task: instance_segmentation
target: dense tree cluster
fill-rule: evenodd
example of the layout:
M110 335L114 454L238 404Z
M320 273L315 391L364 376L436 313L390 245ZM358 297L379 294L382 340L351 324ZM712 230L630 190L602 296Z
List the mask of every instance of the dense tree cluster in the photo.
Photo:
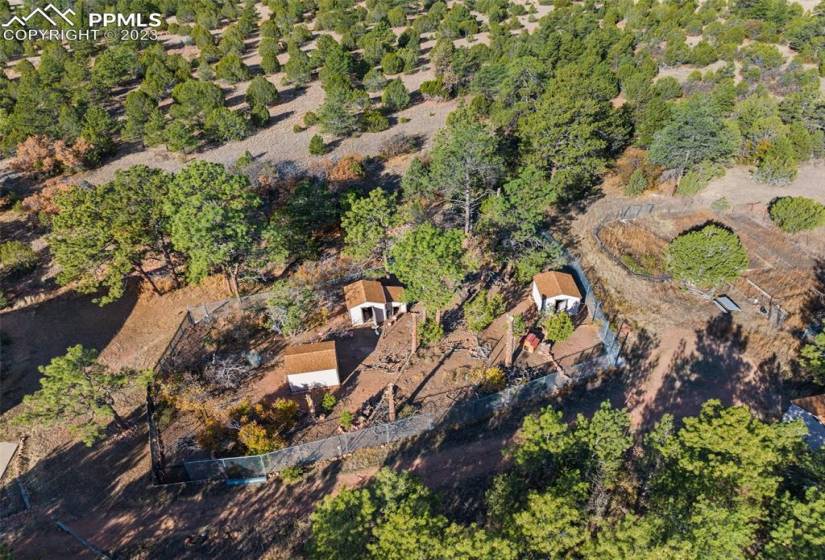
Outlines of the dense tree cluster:
M484 496L484 507L468 513L473 523L453 521L434 493L410 476L383 469L365 488L346 489L322 502L313 515L309 557L320 560L353 558L490 559L569 558L573 559L676 558L681 559L818 558L822 550L825 498L820 489L823 473L823 455L810 452L801 439L806 429L800 424L767 423L756 419L746 407L725 408L717 401L708 401L697 416L685 418L678 427L667 414L642 438L634 439L628 414L605 403L589 418L580 415L570 424L563 421L561 413L549 408L526 419L516 443L508 451L513 465L493 479Z
M154 280L143 264L149 257L162 258L167 272L176 278L182 267L187 281L198 282L208 274L222 273L234 294L240 291L239 283L246 271L253 274L270 264L286 263L287 259L312 253L315 245L307 238L336 220L337 208L325 184L303 181L282 204L264 208L264 202L255 191L246 176L231 174L220 164L195 161L173 175L141 165L117 172L113 181L92 187L78 186L61 193L56 198L57 214L52 218L50 244L55 260L61 269L58 279L61 284L71 283L80 291L94 293L106 289L98 301L103 304L123 296L126 278L135 271L157 290Z

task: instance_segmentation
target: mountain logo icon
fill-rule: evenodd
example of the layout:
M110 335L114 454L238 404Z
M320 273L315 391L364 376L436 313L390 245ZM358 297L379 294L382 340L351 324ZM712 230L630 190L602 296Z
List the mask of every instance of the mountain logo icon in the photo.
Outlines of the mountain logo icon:
M15 23L21 26L26 27L30 19L38 15L50 23L53 27L59 26L56 20L61 19L69 25L74 27L74 22L68 17L76 15L73 9L67 8L64 12L57 8L53 4L49 4L44 8L36 8L30 12L27 16L21 17L17 15L13 16L10 20L1 26L5 28L9 27Z

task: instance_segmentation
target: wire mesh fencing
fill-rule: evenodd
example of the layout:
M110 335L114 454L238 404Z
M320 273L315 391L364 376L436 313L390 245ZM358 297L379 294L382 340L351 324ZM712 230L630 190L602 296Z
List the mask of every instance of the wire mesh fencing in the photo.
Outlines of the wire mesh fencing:
M312 464L319 461L339 459L360 449L378 447L418 436L439 426L463 426L475 424L514 407L521 407L558 394L561 390L589 379L606 367L610 366L609 357L604 354L586 362L575 366L565 375L554 373L504 390L487 396L457 403L453 406L430 412L412 415L393 422L378 424L362 429L258 455L190 461L183 462L187 479L191 481L220 480L245 480L261 478L289 467Z

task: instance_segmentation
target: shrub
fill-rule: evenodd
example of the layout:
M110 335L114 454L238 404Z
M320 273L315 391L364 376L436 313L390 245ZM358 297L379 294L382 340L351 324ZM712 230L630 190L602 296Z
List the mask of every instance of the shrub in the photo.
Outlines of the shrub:
M624 188L624 193L629 196L639 196L647 189L648 183L643 171L640 167L633 172Z
M825 225L825 206L814 200L804 197L781 197L773 201L770 207L769 212L772 221L784 231L791 233L813 229Z
M382 90L386 86L387 81L382 72L379 68L371 68L363 78L362 82L366 90L370 92L377 92Z
M667 268L674 278L691 283L704 288L710 288L737 278L748 265L748 256L737 235L729 230L714 224L708 224L701 228L681 234L672 241L667 250Z
M292 466L283 469L277 473L279 477L283 483L288 485L296 483L302 480L304 475L304 471L302 467L298 466Z
M327 176L330 181L342 182L347 181L352 181L360 179L365 176L365 170L363 164L363 158L359 155L349 155L342 158L328 171Z
M316 113L309 111L304 115L303 119L304 127L308 128L315 125L319 123L319 119Z
M382 103L392 111L396 111L406 108L410 102L410 94L400 79L396 79L389 82L382 93Z
M387 18L389 22L392 27L403 27L406 23L407 17L405 12L403 6L397 6L387 11Z
M471 373L471 377L474 382L478 384L480 390L484 393L493 393L503 390L506 386L506 377L503 371L497 367L491 367L487 368L483 367L475 369Z
M254 126L261 127L265 126L268 122L270 117L269 111L267 107L263 105L253 105L250 110L249 117L250 121Z
M243 139L249 133L249 126L246 120L239 114L224 107L213 110L207 115L204 124L204 130L209 138L215 141L224 142Z
M226 55L216 64L215 71L218 78L234 83L249 79L250 74L249 70L244 64L238 54L233 51Z
M388 118L379 111L374 109L366 109L363 114L363 119L365 130L368 132L380 132L388 129L390 125Z
M312 155L323 155L326 151L326 146L321 135L315 134L311 139L309 145L309 153Z
M676 189L676 193L683 196L692 196L697 194L707 186L712 179L724 175L724 167L715 163L705 161L700 163L697 167L687 172L681 179Z
M268 106L276 102L279 94L276 87L263 76L256 76L250 83L245 94L245 99L250 106L254 106L259 105Z
M464 313L469 329L475 332L480 332L492 323L498 315L504 312L504 300L501 294L492 294L488 291L482 291L464 305Z
M247 453L252 455L256 455L270 452L280 448L284 447L284 441L276 434L271 433L257 422L253 420L242 425L238 432L238 440L244 447Z
M402 71L404 66L404 61L393 52L389 52L384 55L381 60L381 67L385 74L396 74Z
M765 146L757 149L756 160L756 168L753 174L754 178L762 182L774 185L783 185L792 181L797 173L796 153L792 144L786 137L780 137Z
M308 324L311 313L316 309L317 303L314 291L304 286L300 286L288 281L281 281L273 285L271 298L266 303L270 329L277 333L286 336L292 336L308 328Z
M278 398L272 406L270 411L265 416L267 422L271 424L278 430L283 431L291 429L297 422L299 414L299 410L298 405L295 401L283 398Z
M543 330L547 339L553 342L560 342L565 340L573 334L575 328L570 315L565 312L559 312L548 315L542 324Z
M419 335L420 341L423 346L430 346L436 343L444 337L444 331L442 326L440 323L428 318L419 328Z
M339 424L344 430L348 430L352 427L353 423L353 416L351 412L346 410L341 413L339 420Z
M800 361L803 366L812 373L817 382L821 384L825 381L825 332L816 335L812 342L803 346L800 352Z
M414 71L418 63L418 53L417 49L409 48L402 48L397 51L397 55L403 65L402 70L406 73L410 73Z
M516 278L520 283L525 284L531 282L534 275L548 268L559 268L567 263L562 248L558 243L552 243L545 243L543 246L529 250L517 259L515 263L515 272Z
M527 326L526 321L523 315L519 314L514 316L513 321L513 333L514 337L520 337L524 335L527 331Z
M445 86L442 78L438 77L437 79L422 82L420 86L420 92L425 99L434 99L445 100L449 98L449 92Z
M398 133L383 141L379 147L379 156L385 159L388 159L417 151L419 147L419 143L415 137L401 133Z
M25 273L31 271L37 264L38 259L35 251L26 243L14 240L0 243L0 266L4 271L8 271L14 273Z
M732 206L726 197L722 197L717 199L711 203L711 209L716 212L721 213L727 211Z
M320 408L328 415L333 409L337 402L336 397L331 393L325 393L322 398Z
M186 122L177 119L170 122L163 132L163 138L169 150L175 152L183 152L187 153L193 150L198 146L199 142L191 126Z

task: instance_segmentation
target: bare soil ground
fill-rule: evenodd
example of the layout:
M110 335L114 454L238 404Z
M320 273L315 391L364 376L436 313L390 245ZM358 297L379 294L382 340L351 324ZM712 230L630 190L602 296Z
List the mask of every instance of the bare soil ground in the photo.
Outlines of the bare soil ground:
M787 236L766 220L765 189L754 184L749 177L735 174L739 182L730 183L724 194L737 206L724 214L701 208L716 199L707 191L689 201L654 195L632 200L613 197L596 202L570 225L583 259L608 304L608 308L630 322L634 330L624 346L628 364L625 377L607 392L595 393L592 399L609 398L617 405L629 407L636 425L648 426L667 411L677 416L695 413L703 400L718 397L724 404L746 403L761 415L775 417L781 414L783 397L782 382L798 342L793 336L812 303L812 288L823 289L821 265L823 255L802 244L797 236ZM727 293L744 308L735 318L721 314L711 302L679 288L674 282L654 283L630 274L601 251L592 234L595 226L613 218L618 208L639 203L654 205L654 213L616 227L643 228L658 239L669 240L684 230L711 220L725 224L738 233L752 260L745 277L765 285L791 314L784 329L774 330L751 300L755 291L743 289L744 279ZM816 164L801 171L799 179L784 189L783 194L821 194L810 171L818 169Z

